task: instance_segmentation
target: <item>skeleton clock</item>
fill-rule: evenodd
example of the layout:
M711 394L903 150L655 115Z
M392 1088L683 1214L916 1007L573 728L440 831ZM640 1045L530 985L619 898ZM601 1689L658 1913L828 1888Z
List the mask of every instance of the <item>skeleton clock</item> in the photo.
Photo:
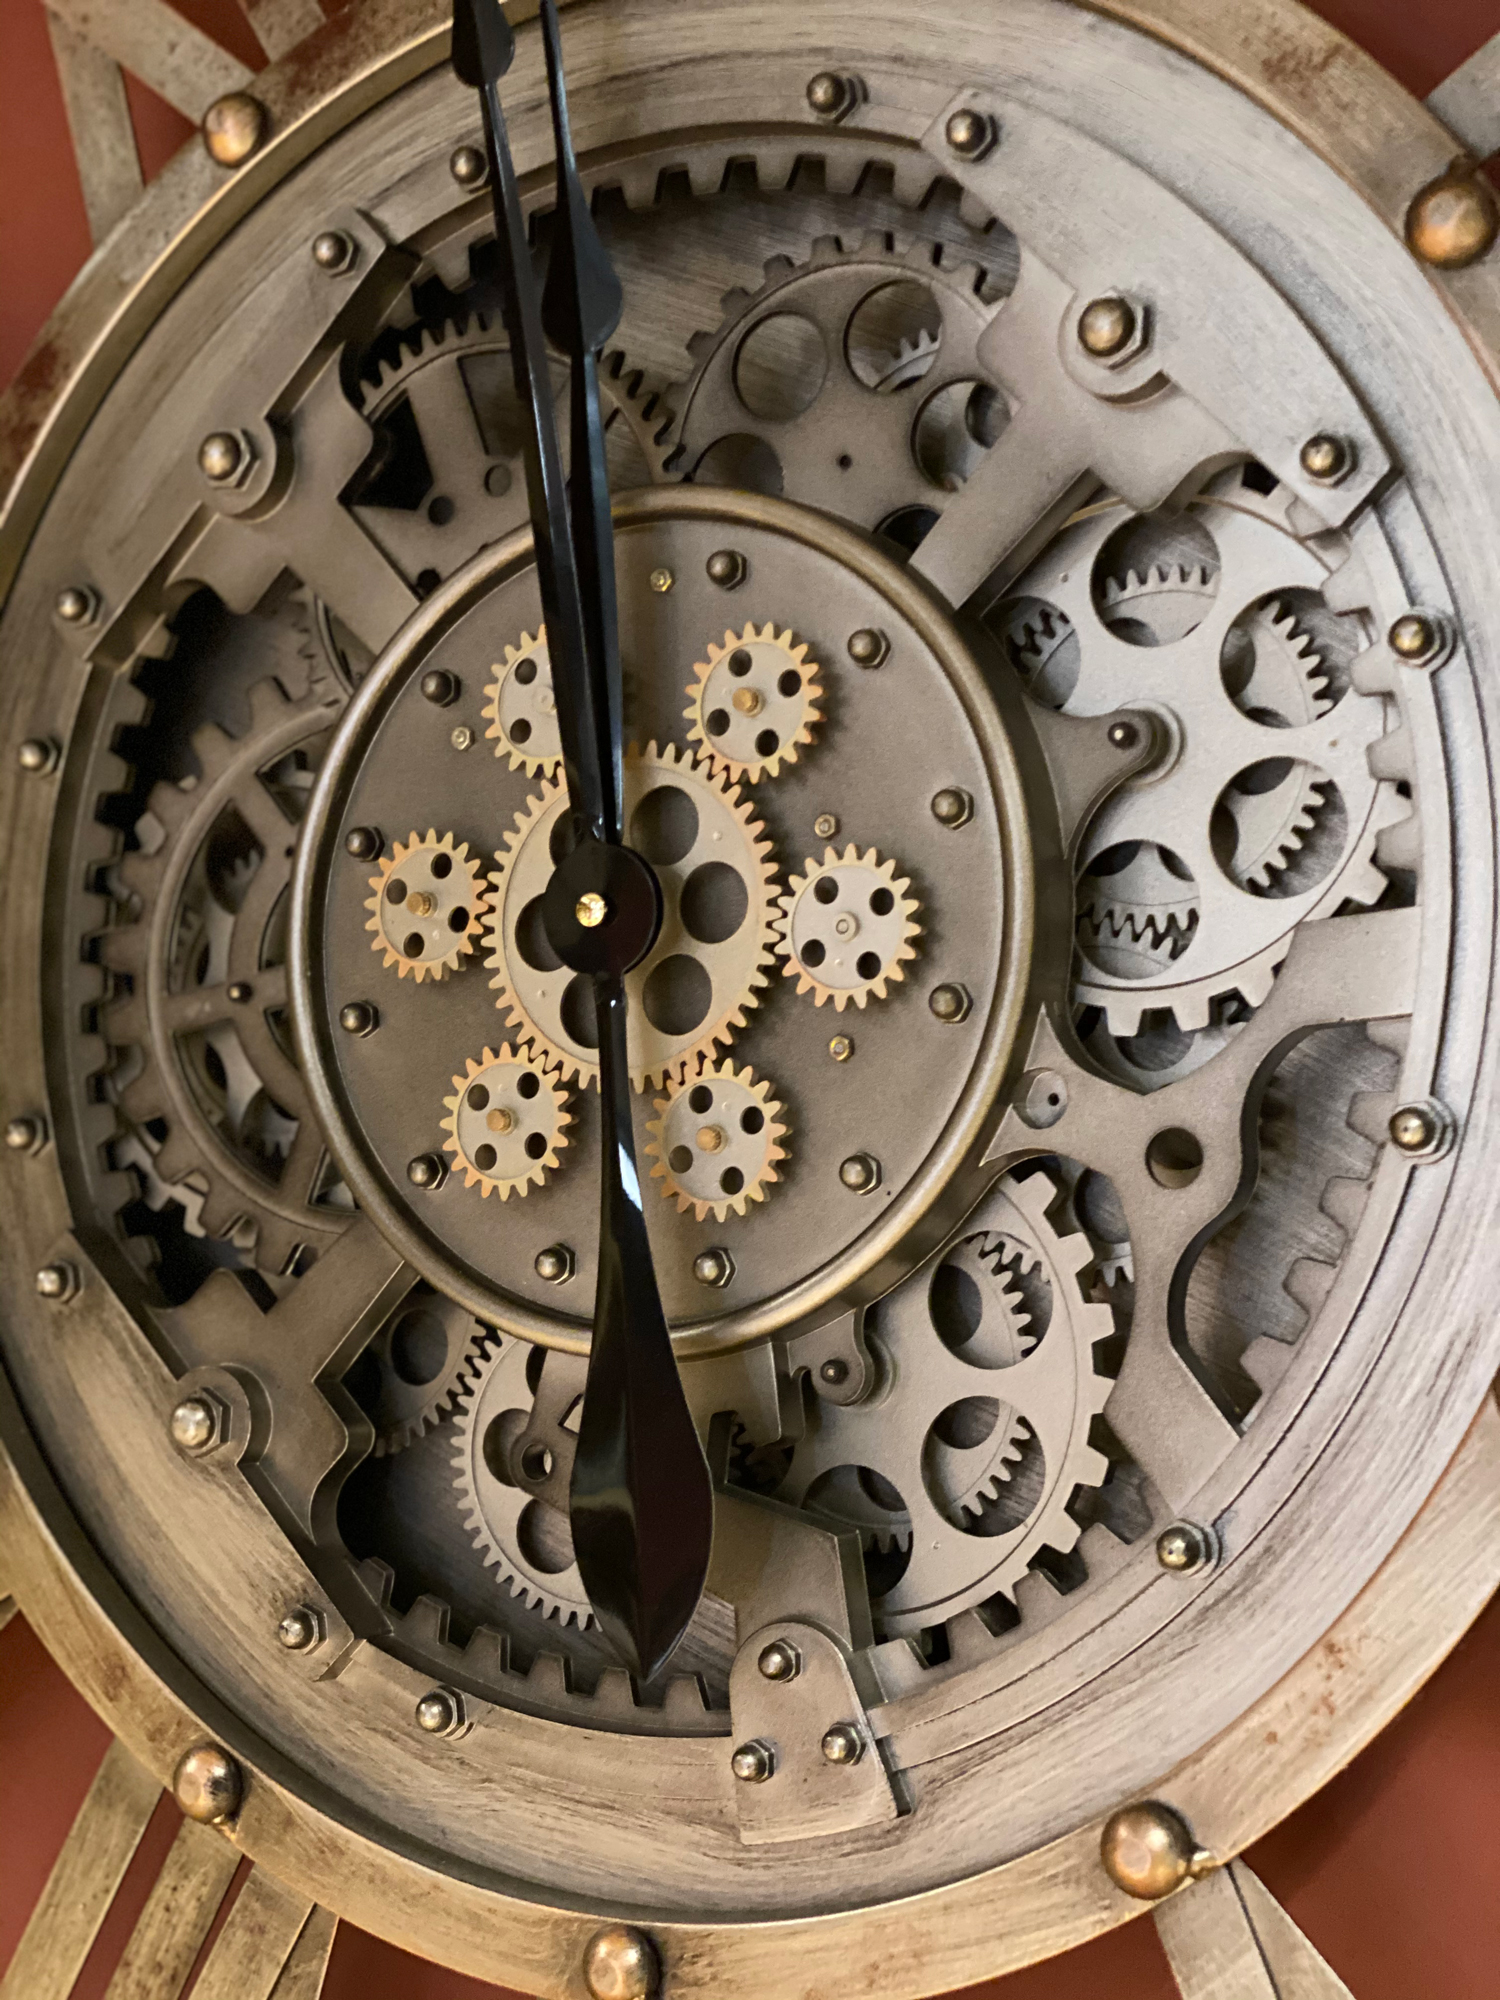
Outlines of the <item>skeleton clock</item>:
M1236 1857L1380 1728L1468 1626L1500 1575L1496 1181L1497 213L1476 161L1500 145L1500 62L1482 52L1423 108L1323 24L1281 0L947 0L925 7L647 0L359 4L327 22L307 0L246 5L272 63L255 76L149 1L51 16L100 245L5 404L0 579L4 1197L0 1204L0 1583L118 1736L63 1857L90 1887L44 1899L3 1992L65 1994L163 1785L175 1791L204 1924L241 1856L255 1864L195 1990L316 1995L335 1917L546 2000L928 1995L1031 1963L1152 1906L1187 2000L1346 1991ZM120 148L121 62L201 117L203 137L142 193Z

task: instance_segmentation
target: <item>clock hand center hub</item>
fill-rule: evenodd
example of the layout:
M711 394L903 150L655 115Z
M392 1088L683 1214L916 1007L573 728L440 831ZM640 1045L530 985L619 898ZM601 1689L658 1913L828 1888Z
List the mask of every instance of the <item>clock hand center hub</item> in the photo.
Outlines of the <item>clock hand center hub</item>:
M661 886L653 868L634 850L585 836L557 865L542 899L542 922L549 942L564 966L576 973L624 975L651 950L660 928L663 904Z

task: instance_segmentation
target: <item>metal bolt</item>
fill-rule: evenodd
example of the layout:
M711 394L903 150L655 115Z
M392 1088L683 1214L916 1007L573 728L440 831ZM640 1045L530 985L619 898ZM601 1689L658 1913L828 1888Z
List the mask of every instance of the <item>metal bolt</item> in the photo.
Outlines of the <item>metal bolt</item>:
M931 809L934 816L941 824L950 829L957 829L968 823L973 814L973 799L968 792L960 788L943 788L932 797Z
M232 1817L241 1804L244 1788L243 1776L239 1765L220 1746L210 1743L197 1746L186 1753L177 1765L172 1786L174 1799L186 1817L203 1824L215 1824Z
M762 1739L755 1739L740 1745L734 1751L731 1758L731 1769L736 1779L748 1783L761 1783L771 1778L776 1768L776 1755L774 1747Z
M369 1035L377 1026L379 1018L377 1009L369 1002L357 1001L348 1003L341 1008L339 1018L340 1027L347 1033L357 1036Z
M228 167L239 166L256 151L266 136L269 121L265 105L247 92L234 92L225 95L210 105L202 120L201 132L206 149L215 163Z
M456 725L450 733L450 746L457 752L465 752L472 748L476 739L474 729L468 725Z
M597 1932L586 1948L583 1962L585 1981L591 2000L653 2000L660 1983L660 1959L649 1937L630 1926L614 1925Z
M1115 1812L1106 1823L1101 1836L1101 1857L1104 1867L1119 1888L1139 1900L1156 1901L1214 1866L1212 1857L1198 1848L1183 1820L1169 1808L1155 1801L1132 1805Z
M200 1454L216 1441L219 1433L219 1420L215 1406L202 1396L189 1396L178 1403L172 1411L169 1426L172 1441L181 1451Z
M933 990L929 998L930 1010L936 1019L946 1024L959 1024L969 1016L972 1003L970 994L964 986L955 983L940 985Z
M1140 730L1134 722L1123 720L1110 725L1107 731L1107 739L1112 747L1122 751L1133 750L1140 740Z
M983 113L972 110L961 110L952 114L946 122L945 135L948 146L958 157L971 161L978 160L991 150L998 136L994 120Z
M432 1190L441 1186L446 1176L446 1165L438 1155L428 1153L416 1156L408 1163L407 1176L412 1185L425 1190Z
M788 1682L796 1677L801 1667L801 1656L796 1646L787 1640L776 1640L767 1645L758 1656L757 1666L762 1677L773 1682Z
M1208 1531L1190 1522L1177 1522L1165 1529L1158 1537L1155 1545L1158 1562L1162 1568L1175 1573L1186 1574L1200 1569L1212 1561L1215 1553L1214 1537Z
M480 187L488 179L488 164L485 152L481 147L470 145L461 145L450 156L450 172L453 178L460 186L471 189Z
M1299 459L1303 472L1320 484L1332 486L1342 482L1354 468L1357 454L1349 441L1333 434L1319 433L1306 440L1300 450Z
M418 1700L415 1710L415 1718L419 1727L426 1733L437 1735L450 1733L460 1721L460 1712L457 1699L449 1690L433 1689Z
M248 455L248 450L244 440L237 434L228 431L209 434L201 443L198 454L199 469L210 482L216 485L225 485L235 481L245 468Z
M1393 652L1406 664L1417 667L1425 667L1436 663L1445 651L1447 640L1445 627L1438 617L1425 611L1408 611L1397 618L1389 629L1388 642Z
M853 1038L844 1034L835 1034L829 1041L829 1052L835 1061L842 1063L851 1059L856 1050Z
M60 752L56 743L48 738L28 738L21 743L18 750L18 762L23 772L32 775L48 775L56 768L60 758Z
M861 628L852 633L847 642L848 655L860 666L869 669L878 668L889 655L889 641L884 633L874 628Z
M839 830L839 821L836 815L829 813L821 813L813 820L813 830L816 837L826 840L834 839Z
M317 1611L310 1606L298 1606L285 1614L279 1622L276 1635L280 1645L288 1651L299 1652L311 1650L319 1644L322 1637L322 1620Z
M80 1288L80 1280L76 1270L72 1265L60 1261L43 1266L36 1272L35 1287L37 1294L50 1302L61 1303L74 1297Z
M731 549L722 549L710 554L706 564L706 572L710 580L723 589L730 590L739 586L745 579L748 569L747 561L742 553Z
M825 70L813 76L806 87L806 100L811 110L821 119L835 123L847 116L863 95L858 79Z
M821 1751L825 1760L834 1765L853 1765L859 1761L865 1747L863 1735L855 1724L844 1722L831 1727L821 1739Z
M1127 300L1111 295L1092 300L1080 314L1077 329L1079 343L1089 355L1097 359L1109 359L1120 355L1136 336L1138 322L1136 312Z
M694 1278L702 1285L722 1288L728 1285L734 1276L735 1267L730 1253L722 1248L712 1248L699 1253L695 1258L692 1266Z
M1422 261L1441 269L1460 269L1477 261L1491 249L1500 230L1500 209L1489 186L1477 173L1458 164L1423 187L1410 204L1404 225L1408 246Z
M98 615L99 601L96 593L86 587L68 586L59 592L55 605L56 614L63 623L82 626L92 623Z
M840 1165L839 1178L844 1187L856 1193L869 1193L879 1186L881 1178L881 1165L872 1155L859 1153L846 1158Z
M12 1152L34 1154L42 1148L47 1135L46 1123L41 1117L33 1115L22 1115L11 1118L6 1124L4 1136L6 1148Z
M444 670L430 670L422 676L419 684L421 696L435 706L444 707L451 705L459 695L460 685L456 676Z
M649 584L652 591L661 594L669 593L674 585L675 579L672 571L664 567L652 569L649 578Z
M358 860L371 860L379 856L383 845L382 837L378 829L371 827L355 827L345 836L345 849L350 856Z
M546 1248L539 1252L534 1261L534 1269L538 1278L547 1283L558 1284L568 1281L573 1276L575 1265L574 1255L569 1246L558 1244Z
M829 1386L836 1387L846 1382L850 1373L849 1364L841 1358L831 1358L823 1363L819 1370L820 1379Z
M1390 1117L1388 1128L1392 1142L1400 1152L1415 1160L1430 1161L1444 1156L1450 1149L1455 1130L1455 1123L1451 1112L1434 1098L1401 1106Z
M253 997L253 989L249 982L236 981L230 983L226 989L226 996L231 1003L241 1005L249 1003Z
M575 905L575 917L580 926L586 929L596 929L604 923L609 914L609 906L605 896L591 890L579 898Z

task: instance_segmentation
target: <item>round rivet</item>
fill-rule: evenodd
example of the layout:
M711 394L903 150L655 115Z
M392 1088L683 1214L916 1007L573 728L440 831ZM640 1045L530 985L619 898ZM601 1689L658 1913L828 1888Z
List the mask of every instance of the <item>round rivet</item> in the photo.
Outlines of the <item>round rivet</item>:
M813 830L816 837L825 840L832 840L839 831L839 821L836 815L829 813L821 813L813 820Z
M874 628L861 628L852 633L847 642L848 655L861 667L871 669L879 667L889 654L889 642L885 634Z
M929 999L929 1007L935 1018L946 1024L956 1024L966 1019L971 1009L971 998L966 988L958 984L943 984L933 989Z
M320 1638L320 1620L310 1607L298 1606L284 1615L277 1626L277 1640L285 1650L296 1652L311 1650Z
M71 1299L79 1289L78 1275L73 1266L63 1262L57 1262L43 1266L37 1271L34 1282L37 1295L49 1301L59 1303Z
M549 1284L560 1284L572 1278L574 1267L573 1253L566 1245L551 1245L539 1252L534 1260L534 1270L539 1279Z
M243 1777L239 1766L219 1745L209 1743L197 1746L186 1753L177 1765L172 1786L174 1800L186 1817L202 1824L215 1824L231 1817L238 1810L243 1798Z
M856 1725L847 1722L834 1725L822 1736L820 1748L825 1761L837 1765L851 1765L859 1761L865 1747L863 1735Z
M840 1164L839 1177L844 1187L856 1193L869 1193L879 1185L881 1177L880 1163L870 1154L858 1153L847 1158Z
M238 1005L248 1004L253 997L253 989L249 982L235 981L226 986L226 997L232 1003Z
M366 1036L378 1025L378 1011L372 1004L364 1001L349 1002L340 1009L339 1020L341 1028L347 1033L357 1036Z
M60 755L57 745L49 739L39 738L27 738L18 747L18 762L22 771L30 775L47 775L56 768Z
M446 1173L445 1164L439 1156L430 1153L416 1156L408 1163L407 1176L412 1185L427 1190L435 1189L443 1184Z
M1139 726L1128 720L1121 720L1110 725L1107 731L1107 738L1111 746L1121 751L1130 751L1138 745L1140 738Z
M1208 1531L1192 1522L1176 1522L1162 1531L1155 1543L1157 1559L1161 1567L1173 1573L1186 1574L1203 1568L1213 1560L1215 1552L1214 1539Z
M736 588L744 581L749 567L743 553L730 549L722 549L712 553L706 561L706 573L710 580L720 587L727 590Z
M4 1140L7 1150L19 1153L36 1153L46 1140L46 1122L38 1116L22 1115L11 1118L5 1126Z
M55 604L56 614L64 623L81 626L92 623L98 615L98 597L92 590L78 586L69 586L60 591Z
M855 1051L855 1044L852 1037L842 1034L835 1034L829 1041L829 1053L836 1062L845 1062L852 1058Z
M649 585L652 591L661 594L669 593L674 585L675 579L671 570L664 567L652 569L649 576Z
M824 70L813 76L806 87L806 101L816 116L825 120L836 122L846 116L859 100L861 93L859 83L855 78Z
M462 753L472 748L476 738L472 727L466 724L454 726L450 734L450 745L456 751Z
M948 119L945 128L945 135L948 146L958 157L972 161L980 158L991 149L997 136L994 121L982 113L967 109L955 112Z
M429 1734L444 1734L453 1729L459 1720L458 1709L454 1698L447 1690L433 1689L420 1698L416 1705L414 1716L420 1729Z
M828 1386L837 1387L846 1382L850 1374L849 1364L843 1359L835 1357L825 1361L819 1368L819 1379Z
M736 1779L746 1783L761 1783L771 1778L776 1768L776 1757L774 1747L760 1738L740 1745L734 1750L731 1759L731 1769Z
M1122 1808L1108 1819L1101 1835L1101 1858L1106 1871L1119 1888L1140 1900L1155 1901L1177 1889L1191 1877L1201 1874L1213 1865L1212 1858L1198 1848L1182 1819L1174 1811L1154 1801Z
M456 676L446 671L434 669L424 673L419 683L420 693L424 699L436 706L443 707L450 705L456 700L460 691L460 685Z
M1445 622L1435 613L1413 610L1400 615L1389 628L1388 642L1392 650L1403 663L1415 667L1427 667L1436 664L1446 653L1449 635Z
M1451 1111L1435 1098L1401 1105L1391 1116L1388 1127L1391 1140L1398 1150L1410 1159L1427 1162L1443 1157L1450 1149L1455 1133L1455 1122Z
M247 450L242 439L230 432L216 432L206 436L199 447L198 458L199 469L212 484L221 485L234 480L244 467Z
M575 905L575 917L580 926L586 929L596 929L604 923L609 913L609 906L605 897L598 892L590 891L579 898Z
M583 1965L585 1981L591 2000L653 2000L660 1982L660 1966L656 1950L648 1936L633 1927L614 1924L596 1933L585 1950Z
M702 1285L722 1288L730 1282L734 1274L734 1265L730 1253L722 1248L712 1248L698 1254L693 1261L693 1277Z
M379 856L383 845L382 837L378 829L371 827L355 827L345 836L345 849L350 856L358 860L371 860Z
M1346 478L1356 464L1356 453L1348 440L1332 434L1319 433L1306 440L1299 451L1299 463L1308 477L1323 485L1336 485Z
M255 152L265 137L268 125L268 115L264 106L258 99L246 92L232 92L220 98L210 105L202 120L201 132L208 155L219 165L231 167L241 164Z
M1083 309L1078 320L1077 335L1080 344L1088 354L1097 359L1109 359L1120 355L1135 337L1138 322L1136 312L1127 300L1111 295L1092 300Z
M768 1681L779 1683L793 1680L801 1669L801 1656L795 1645L786 1640L775 1640L762 1649L757 1660L758 1672Z
M188 1397L179 1402L172 1410L169 1425L171 1439L178 1448L186 1452L200 1452L215 1441L219 1429L213 1406L200 1397Z
M1406 241L1413 252L1425 262L1440 269L1458 269L1474 263L1492 248L1500 227L1500 212L1493 191L1466 161L1461 160L1421 189L1409 207L1405 224Z
M319 269L330 275L336 275L349 269L355 261L356 245L348 234L340 230L322 232L314 238L311 248L313 260Z
M956 829L968 823L973 813L973 801L971 795L961 788L952 787L940 790L932 797L931 808L934 817L945 827Z
M458 147L451 155L449 165L452 178L462 187L472 189L480 187L488 179L488 164L486 155L482 147L466 144Z

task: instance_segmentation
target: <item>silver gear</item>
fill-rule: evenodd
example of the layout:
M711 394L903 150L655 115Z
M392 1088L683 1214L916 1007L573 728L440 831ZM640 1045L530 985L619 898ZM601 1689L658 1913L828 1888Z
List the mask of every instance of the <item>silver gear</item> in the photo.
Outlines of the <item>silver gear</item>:
M376 1457L400 1451L431 1429L453 1409L461 1393L471 1361L477 1357L485 1333L480 1323L454 1302L424 1286L405 1300L384 1322L344 1382L374 1424Z

